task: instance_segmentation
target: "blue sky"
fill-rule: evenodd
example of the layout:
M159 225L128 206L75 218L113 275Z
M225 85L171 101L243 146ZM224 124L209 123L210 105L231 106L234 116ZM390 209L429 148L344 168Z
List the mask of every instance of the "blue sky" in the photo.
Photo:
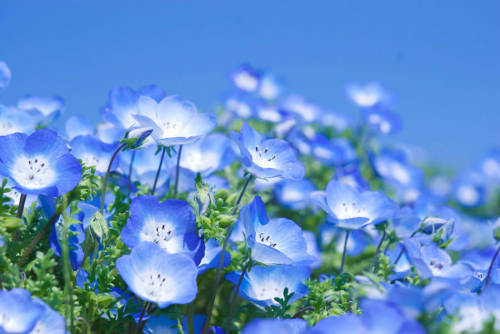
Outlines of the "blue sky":
M157 83L170 93L178 94L193 101L204 111L212 110L229 86L228 73L243 61L259 68L268 69L285 79L290 91L303 94L312 101L341 112L352 114L357 112L344 95L345 83L379 81L396 95L396 111L403 116L404 130L391 140L423 147L433 159L449 165L470 165L492 146L500 145L500 107L500 2L496 1L239 1L113 1L36 1L19 0L0 2L0 59L8 63L14 75L10 87L0 94L0 103L15 103L23 94L60 95L67 100L67 115L82 114L95 121L99 119L99 108L105 104L109 89L125 85L137 88L144 84Z

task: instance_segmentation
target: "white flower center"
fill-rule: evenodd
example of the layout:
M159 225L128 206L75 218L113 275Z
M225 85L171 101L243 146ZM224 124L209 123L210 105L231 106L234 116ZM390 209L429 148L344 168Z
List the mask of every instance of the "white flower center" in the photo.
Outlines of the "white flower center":
M276 168L277 162L277 156L270 151L267 147L263 148L257 145L256 144L255 149L256 150L251 150L251 154L254 161L257 165L263 168Z
M142 239L145 241L149 241L154 243L167 250L167 243L174 235L174 229L171 224L167 223L155 222L145 222L145 228L142 233Z
M164 300L168 300L174 291L173 286L174 284L170 278L160 273L152 271L144 275L139 275L138 279L140 280L139 284L137 285L141 294L155 300L161 301Z
M261 243L269 246L275 248L277 245L277 243L272 240L270 235L269 235L262 232L260 233L259 233L256 239L257 239L257 241Z
M20 185L25 188L32 189L38 189L47 187L52 185L56 178L56 173L47 159L43 156L27 157L23 156L18 158L14 164L12 175L14 180Z

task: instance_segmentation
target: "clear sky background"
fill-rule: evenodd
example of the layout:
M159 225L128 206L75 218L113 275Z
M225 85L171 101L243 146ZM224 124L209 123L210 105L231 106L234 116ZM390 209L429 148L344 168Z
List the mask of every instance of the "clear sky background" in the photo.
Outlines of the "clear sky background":
M0 2L0 59L7 62L13 73L11 85L0 95L0 103L13 105L23 94L60 95L67 100L67 109L63 119L73 114L84 115L97 123L100 116L98 111L106 102L108 91L112 88L125 85L137 88L146 84L156 83L166 90L192 100L204 111L212 110L229 86L228 73L242 62L247 62L258 68L268 69L285 79L290 91L303 94L312 101L340 112L355 114L355 109L344 96L345 83L379 81L396 96L396 112L403 116L404 130L392 139L424 148L433 159L452 166L461 165L469 166L492 146L500 146L500 1L441 0L423 1L292 1L264 0L242 1L183 1L159 0L127 1L123 0L63 1L4 0Z

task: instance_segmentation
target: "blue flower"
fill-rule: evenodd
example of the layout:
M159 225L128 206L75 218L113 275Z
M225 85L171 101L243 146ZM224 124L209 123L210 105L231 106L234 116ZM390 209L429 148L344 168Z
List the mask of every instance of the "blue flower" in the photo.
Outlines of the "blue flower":
M69 231L73 234L68 237L69 253L70 262L73 270L76 270L82 265L84 257L84 253L81 245L82 245L85 239L85 234L83 224L70 224ZM61 234L64 222L61 216L58 221L54 225L49 239L51 248L54 250L54 254L60 257L62 253L60 243L62 239Z
M297 158L294 150L288 142L280 139L270 139L266 140L256 131L244 121L240 133L231 132L232 137L238 144L242 158L242 162L246 167L249 172L260 178L282 178L299 180L303 178L305 171L303 164Z
M230 95L225 101L225 108L231 115L233 114L240 118L247 119L252 117L255 113L255 103L250 99L248 97L236 95Z
M284 218L269 219L266 213L265 206L260 197L256 196L253 201L241 209L240 214L241 223L243 223L244 231L248 245L251 249L252 258L256 261L269 265L278 264L310 264L316 259L307 253L307 245L301 228L291 220Z
M283 90L282 84L280 82L273 74L266 73L259 79L258 93L260 97L266 100L276 100L282 94Z
M43 314L45 310L44 306L37 303L32 300L31 295L27 290L21 289L13 289L9 291L0 290L0 333L28 333L33 329L37 322Z
M66 334L66 325L64 317L57 312L52 309L39 298L33 298L33 302L42 306L44 310L40 317L35 326L30 333L37 334L47 334L51 333L56 334Z
M209 269L218 267L220 261L220 257L222 252L222 248L219 244L216 239L209 239L205 244L205 252L204 256L199 264L198 270L198 274L201 274ZM225 251L223 262L223 268L227 266L231 261L231 257L229 253Z
M348 164L356 160L357 158L357 154L351 143L346 138L336 138L331 140L322 134L317 134L312 141L312 153L314 157L325 164L330 165L340 166Z
M382 134L391 134L399 131L402 127L402 121L400 117L396 114L390 111L385 107L378 105L372 107L364 109L363 114L365 122L370 128Z
M106 120L115 124L123 130L127 130L139 124L133 115L139 114L140 110L138 104L140 96L146 96L157 101L162 100L166 95L162 89L155 85L144 86L141 90L136 91L128 87L120 87L110 91L108 99L108 107L103 115Z
M381 300L376 300L364 299L361 304L361 315L347 314L325 318L319 321L313 328L313 333L323 334L330 333L333 328L340 333L346 332L353 333L396 334L403 334L407 333L418 334L425 334L426 332L422 325L421 325L413 319L408 317L395 305L389 302Z
M154 145L150 145L140 150L134 151L135 155L131 180L133 181L140 181L141 184L152 187L158 167L159 156L155 154L158 148ZM125 151L120 154L120 169L128 174L129 169L133 152L131 151ZM158 189L162 188L168 181L168 174L165 170L168 166L167 164L163 164L164 172L160 173L157 185Z
M133 293L142 299L150 302L157 303L160 308L164 308L172 304L187 304L195 299L197 292L196 278L197 276L197 268L192 259L182 254L169 254L161 248L153 243L149 242L144 242L133 248L130 255L125 255L116 260L116 267L118 272Z
M307 322L302 319L253 319L250 323L246 325L241 334L267 334L271 333L276 334L299 334L304 333L307 327Z
M331 218L336 223L338 227L346 229L357 229L362 228L370 224L375 224L391 218L396 210L397 206L393 201L380 192L374 191L370 191L360 192L349 185L341 183L335 180L331 180L327 185L326 192L320 191L312 193L312 198Z
M28 112L14 107L9 107L0 105L0 135L2 136L12 134L18 132L29 134L35 131L37 123L36 119Z
M11 78L11 72L9 68L5 62L1 61L0 62L0 91L4 89L9 85Z
M232 74L231 72L231 78L235 87L242 91L250 93L256 92L259 86L261 74L257 71L248 65L247 64L243 64L236 69Z
M405 238L403 241L410 261L414 266L420 276L425 279L433 277L444 277L449 275L452 264L452 260L449 254L444 250L438 247L435 243L431 242L422 244L415 238Z
M235 157L235 153L230 139L224 135L219 133L215 133L209 135L202 139L194 143L184 145L181 156L180 166L189 170L195 173L200 173L204 176L207 176L232 164Z
M200 262L204 254L204 245L202 240L196 233L196 220L193 209L190 207L189 203L183 200L170 199L163 202L159 203L155 196L143 195L132 200L130 207L130 217L127 222L121 233L121 239L128 246L132 248L143 242L147 241L156 244L169 253L183 253L193 258L196 263Z
M316 190L314 184L309 180L303 179L305 180L294 181L296 180L284 180L274 187L274 193L276 196L279 203L284 206L294 210L298 210L302 209L306 207L310 204L310 193Z
M172 319L168 316L152 316L148 321L144 329L144 334L175 334L179 333L177 320ZM203 326L207 318L203 315L193 315L193 333L202 333ZM184 317L181 323L184 333L188 333L188 317Z
M304 122L308 123L316 121L324 112L321 107L318 106L307 101L302 97L298 95L291 95L286 97L286 98L281 105L280 108L286 112L296 116L294 117L300 121L298 122Z
M391 102L392 98L388 92L378 83L374 82L375 83L369 83L363 86L356 84L350 84L346 87L346 91L348 96L357 106L365 108L368 107L372 107L380 104L387 105Z
M28 111L33 112L40 124L47 125L51 123L57 119L64 110L65 106L65 101L60 97L55 96L53 97L43 97L31 95L27 95L18 100L18 108L24 110Z
M468 208L472 208L480 206L486 202L486 191L485 187L479 179L472 174L468 174L460 177L457 181L454 187L454 196L458 203L464 207Z
M91 135L76 136L70 143L72 149L72 153L77 158L81 160L85 166L91 166L96 168L96 173L99 175L103 175L106 173L110 159L117 146L116 144L108 144L103 142ZM117 168L119 161L119 157L116 157L110 170L112 171Z
M29 136L19 133L9 135L0 137L0 174L10 178L15 184L14 188L25 194L39 194L56 197L68 192L74 188L80 180L82 167L78 160L70 154L66 145L62 139L54 132L50 130L41 129Z
M287 288L289 294L294 293L290 301L290 304L306 295L308 291L303 282L309 277L311 268L303 266L284 265L282 266L255 266L248 272L245 275L238 293L243 298L253 303L262 308L273 305L279 305L275 298L283 298L284 289ZM239 272L231 272L224 277L236 285L241 275Z
M72 116L66 121L65 126L66 137L69 141L78 136L88 135L92 135L94 132L94 127L91 122L89 122L86 118L76 115Z
M153 129L152 137L161 145L168 146L178 145L191 143L206 135L214 129L216 125L216 121L214 116L204 113L199 113L195 105L188 101L176 96L169 96L158 102L151 98L146 96L141 96L138 101L138 105L140 113L133 116L143 126Z

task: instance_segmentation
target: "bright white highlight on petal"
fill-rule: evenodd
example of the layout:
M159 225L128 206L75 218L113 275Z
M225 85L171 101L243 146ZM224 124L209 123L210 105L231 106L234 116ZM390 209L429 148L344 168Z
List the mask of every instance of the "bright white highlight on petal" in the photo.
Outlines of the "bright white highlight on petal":
M12 170L12 178L21 186L28 189L36 189L48 187L54 184L57 175L56 172L46 157L42 156L37 156L31 157L21 156L16 161Z

